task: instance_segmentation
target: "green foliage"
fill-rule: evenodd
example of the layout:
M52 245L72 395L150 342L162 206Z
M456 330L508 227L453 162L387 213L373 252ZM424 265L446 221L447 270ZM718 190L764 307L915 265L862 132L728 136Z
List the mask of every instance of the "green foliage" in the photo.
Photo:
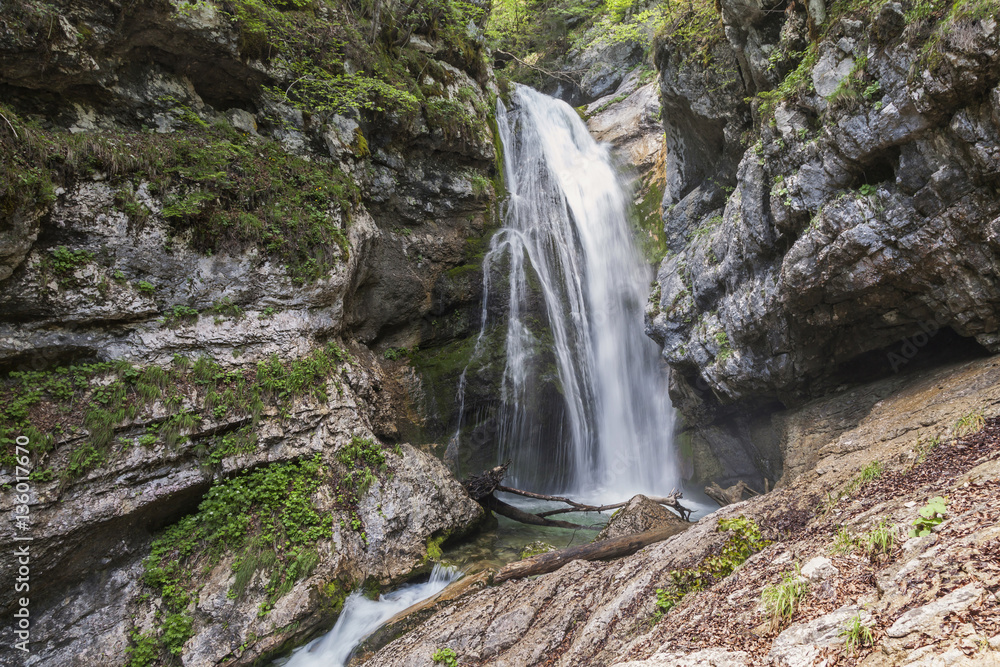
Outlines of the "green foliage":
M791 58L799 61L797 66L788 74L776 88L770 91L760 91L756 98L762 123L772 118L775 109L780 102L794 99L799 95L814 90L812 71L818 61L819 56L816 43L812 43L805 51L786 54Z
M470 181L472 186L472 190L475 197L480 198L492 192L492 181L478 173L473 173L470 177Z
M275 358L258 364L256 376L242 371L227 371L208 356L193 362L179 356L170 370L154 366L141 369L124 362L107 362L87 365L59 367L49 371L12 372L0 385L0 464L12 463L16 436L28 435L39 476L47 453L53 448L55 437L85 429L87 438L73 446L67 465L61 470L48 469L43 476L55 475L64 480L78 477L110 461L120 449L126 448L134 441L145 448L159 441L169 447L186 442L185 432L191 431L204 417L247 416L252 423L210 438L205 453L213 463L220 463L224 457L253 451L257 441L255 430L266 400L279 408L279 416L284 415L294 398L309 395L325 400L327 381L350 356L333 342L309 355L285 364ZM129 427L130 421L147 412L156 400L162 400L170 412L141 435L119 439L115 450L115 434ZM43 434L32 424L34 413L54 425ZM192 409L182 409L191 384L205 389L194 394ZM177 316L193 316L193 311L180 310Z
M443 648L441 649L437 649L431 656L432 661L436 664L441 664L447 667L458 667L457 652L450 648Z
M852 552L858 546L858 542L843 525L839 528L834 540L830 547L830 551L835 554L842 555L846 555Z
M929 500L928 504L918 510L919 517L913 523L914 528L909 531L909 537L922 537L931 534L934 527L942 522L947 513L947 499L939 496Z
M162 624L162 642L165 648L173 655L179 655L182 651L184 643L193 635L193 618L189 615L185 613L174 613L166 616Z
M168 326L173 328L185 323L193 323L197 321L199 314L198 310L194 308L182 305L176 305L165 311L162 321Z
M126 648L126 655L128 658L127 667L149 667L155 664L160 655L160 644L155 635L151 633L141 633L135 630L131 634L132 645Z
M860 185L859 191L862 196L869 197L874 195L877 191L877 186L872 184L866 184L868 183Z
M705 558L695 567L670 571L671 582L668 588L657 589L656 610L654 617L654 622L658 621L679 603L688 593L700 591L708 588L731 573L751 556L766 547L770 542L762 538L759 528L753 520L742 516L719 520L716 530L720 532L730 531L732 534L723 545L719 553Z
M800 575L798 565L794 570L784 574L779 584L766 586L762 591L762 601L769 616L772 627L776 628L791 619L798 607L799 602L807 594L809 587L809 582Z
M151 296L155 293L155 289L154 285L147 281L141 280L136 283L136 287L139 292L145 295Z
M709 236L713 231L717 227L723 222L723 216L719 215L711 217L701 225L690 232L690 240L702 238Z
M664 41L681 46L686 57L694 57L704 65L711 65L711 48L725 39L724 29L717 9L718 5L712 0L692 0L685 4L666 4L661 16L657 17L658 28L657 41Z
M884 465L878 460L874 460L865 466L847 485L843 491L843 495L850 495L879 478L884 473Z
M139 202L131 188L127 187L122 187L116 191L114 198L115 205L130 218L131 222L141 228L148 219L151 212L143 203Z
M981 430L985 425L985 419L983 410L975 410L961 417L952 427L952 433L959 438Z
M386 453L380 445L371 439L355 437L337 453L337 460L348 469L343 481L343 485L350 495L349 502L356 503L360 496L364 494L376 479L375 472L384 472L387 467Z
M719 346L719 350L716 356L717 359L720 363L731 357L734 353L734 351L730 345L727 333L724 331L719 331L714 334L715 341Z
M383 358L387 360L394 361L409 358L419 350L416 348L411 349L398 347L389 347L383 353Z
M192 126L184 133L163 134L136 132L74 134L46 129L0 106L10 125L0 122L0 153L6 165L0 167L0 213L12 214L46 206L54 199L55 186L100 172L117 186L116 203L140 223L148 213L135 199L128 181L142 179L150 181L150 190L165 195L163 215L177 231L190 230L192 247L205 253L238 252L254 247L282 262L298 284L320 278L348 255L346 224L360 194L354 181L335 164L289 154L278 142L242 134L225 124ZM67 273L78 266L84 256L64 248L52 257L58 273ZM144 281L137 285L141 292L152 295L154 287Z
M431 61L425 54L405 46L410 35L424 35L432 41L440 40L446 48L453 65L483 77L487 70L484 50L465 30L469 23L481 24L485 17L485 9L464 0L418 0L412 3L362 3L356 6L326 6L319 13L313 0L236 0L217 3L223 13L228 14L239 30L241 51L245 57L267 59L280 55L287 65L288 75L267 91L275 100L290 104L322 119L352 109L399 114L411 118L426 100L420 81ZM367 155L367 144L362 134L355 147L355 154L360 157Z
M860 613L849 619L840 631L839 635L845 638L845 650L854 655L862 648L866 646L872 646L874 643L874 636L869 626L863 624Z
M878 557L889 554L895 546L897 537L897 531L894 525L888 519L884 519L870 530L861 536L858 541L868 556L873 560Z
M666 235L663 230L662 211L662 204L666 182L654 177L645 183L645 192L640 188L641 198L632 210L630 218L642 254L651 265L658 266L668 252Z
M324 470L320 456L311 459L272 465L217 482L204 497L197 511L169 527L154 540L149 556L144 562L144 582L158 591L167 609L181 615L194 599L198 571L216 565L224 553L237 553L232 569L237 575L236 587L244 586L258 569L271 569L266 589L267 597L260 607L260 613L265 614L272 608L275 601L290 590L294 583L309 574L318 562L314 543L329 536L332 529L332 516L319 514L311 498L323 480ZM183 627L178 622L177 635Z
M915 452L916 456L915 460L915 464L920 464L926 461L927 458L930 453L941 444L941 440L940 436L937 436L928 440L919 439L915 447Z
M93 260L93 253L83 250L72 251L65 246L58 246L51 251L49 259L49 264L54 271L60 276L60 283L70 278L75 271Z
M223 300L213 305L210 310L218 316L223 316L238 320L242 318L244 314L243 309L238 305L232 302L231 297L225 297Z

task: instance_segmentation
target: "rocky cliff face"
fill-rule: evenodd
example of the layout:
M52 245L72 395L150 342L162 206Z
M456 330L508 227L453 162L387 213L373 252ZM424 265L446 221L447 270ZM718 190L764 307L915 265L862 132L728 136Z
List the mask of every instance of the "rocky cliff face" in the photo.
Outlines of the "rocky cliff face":
M945 347L998 352L998 151L1000 147L1000 32L991 3L960 3L954 7L890 3L878 6L803 4L731 3L721 2L721 26L702 35L699 49L669 30L657 47L667 146L664 222L670 252L660 266L654 298L647 311L647 332L660 344L673 372L672 398L693 424L724 418L746 443L754 427L746 409L773 401L789 406L837 387L846 380L900 371L919 355L931 357Z
M0 484L13 488L17 435L29 440L31 521L4 526L5 537L33 535L31 664L150 664L173 654L186 664L249 664L330 625L350 587L390 585L424 565L428 544L469 528L482 514L437 460L400 442L421 419L408 408L407 388L386 357L415 346L432 348L463 334L479 288L463 284L452 269L475 263L493 222L495 151L490 121L495 92L478 33L482 10L387 21L335 2L281 4L250 1L232 3L21 3L0 20L0 146L0 367L11 374L2 386ZM0 601L6 615L15 601L11 590ZM21 502L4 492L5 514Z

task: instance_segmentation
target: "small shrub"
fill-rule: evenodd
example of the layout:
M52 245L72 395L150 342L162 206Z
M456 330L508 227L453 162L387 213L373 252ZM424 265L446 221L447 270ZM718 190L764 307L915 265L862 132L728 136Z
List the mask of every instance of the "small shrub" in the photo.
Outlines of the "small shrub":
M126 648L126 655L128 658L127 667L148 667L154 664L159 656L160 650L159 643L153 633L139 633L136 629L131 635L133 645Z
M919 517L913 523L914 528L909 531L909 537L919 537L930 535L933 528L942 522L947 512L947 502L946 498L938 496L930 500L927 505L918 510Z
M92 261L94 254L84 250L73 251L65 246L58 246L51 251L50 260L53 270L57 273L63 276L71 275L74 271Z
M163 622L163 633L162 637L163 643L170 653L178 655L182 652L184 643L193 635L192 627L193 623L193 618L185 613L175 613L167 616Z
M457 654L454 649L448 648L435 650L431 657L434 663L445 665L445 667L458 667Z
M406 348L396 347L390 347L383 352L383 358L387 360L394 361L407 358L411 355L411 351Z
M656 608L652 621L657 622L689 593L704 590L731 573L751 556L769 545L769 541L763 539L759 528L753 520L741 515L735 518L720 520L716 528L717 532L732 531L731 535L718 554L705 558L696 567L670 571L671 585L664 589L657 589Z

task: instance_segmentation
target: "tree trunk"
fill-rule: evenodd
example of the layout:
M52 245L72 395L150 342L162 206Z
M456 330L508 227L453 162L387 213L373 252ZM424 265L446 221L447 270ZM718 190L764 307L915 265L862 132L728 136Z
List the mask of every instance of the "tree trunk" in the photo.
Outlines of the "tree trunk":
M640 533L545 553L534 557L506 565L494 576L493 583L497 584L510 579L519 578L552 572L574 560L594 560L618 558L629 555L648 545L661 541L684 530L684 526L671 526Z

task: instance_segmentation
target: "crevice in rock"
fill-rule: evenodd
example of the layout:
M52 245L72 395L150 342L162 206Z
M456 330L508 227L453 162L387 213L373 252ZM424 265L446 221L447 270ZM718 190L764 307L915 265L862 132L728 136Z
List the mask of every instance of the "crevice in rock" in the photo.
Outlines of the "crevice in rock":
M896 178L896 174L899 168L901 150L899 146L893 146L877 153L870 161L861 165L860 171L852 185L853 190L859 188L863 185L876 185L887 182L894 183Z
M860 354L836 366L826 379L810 388L814 394L823 393L838 387L860 385L897 373L923 371L944 365L990 356L989 351L971 337L961 336L950 327L939 328L932 323L924 323L911 334L885 347Z

